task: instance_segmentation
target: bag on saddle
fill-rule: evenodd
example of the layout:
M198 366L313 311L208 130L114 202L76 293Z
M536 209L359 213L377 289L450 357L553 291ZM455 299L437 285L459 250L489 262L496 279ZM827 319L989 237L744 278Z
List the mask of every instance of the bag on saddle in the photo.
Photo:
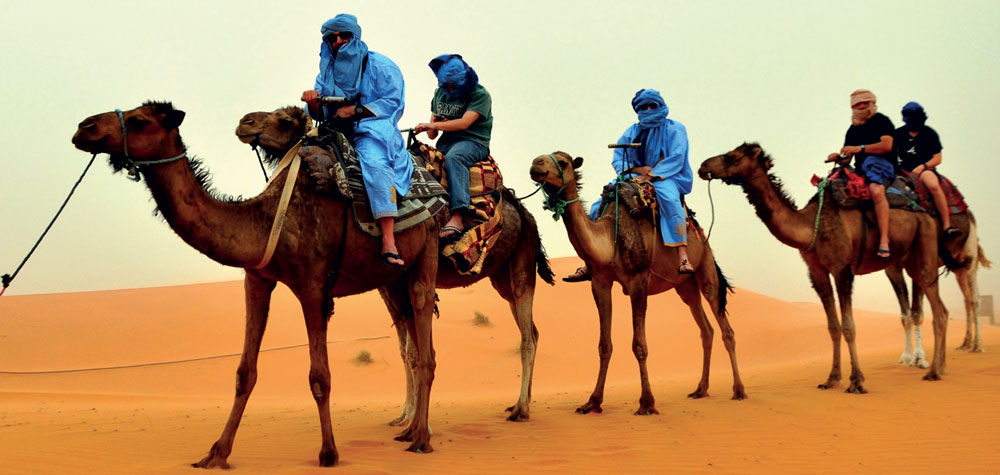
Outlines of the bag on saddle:
M827 177L827 186L832 197L839 207L843 209L857 209L868 205L864 203L871 201L871 193L864 177L854 172L850 167L835 167ZM917 202L917 195L914 189L913 182L907 177L897 175L886 188L886 196L891 208L903 208L915 211L925 211ZM814 176L812 184L817 185L822 181Z
M597 216L602 216L609 206L613 205L617 199L619 203L623 204L632 217L646 219L653 219L657 210L657 203L655 189L653 183L637 181L634 177L624 180L605 185L601 197L601 207Z

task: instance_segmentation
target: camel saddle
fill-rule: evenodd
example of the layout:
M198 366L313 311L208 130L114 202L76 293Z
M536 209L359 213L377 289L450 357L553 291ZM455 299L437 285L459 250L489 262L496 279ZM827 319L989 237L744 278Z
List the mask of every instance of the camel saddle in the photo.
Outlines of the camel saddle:
M625 207L630 216L636 219L648 220L659 230L659 208L653 183L640 181L631 176L630 178L605 185L601 197L601 206L598 212L598 217L603 216L609 207L613 205L616 200ZM686 212L687 227L694 230L702 241L707 241L703 230L695 218L695 212L686 206L685 198L681 195L681 203Z
M843 209L850 209L871 208L871 195L865 178L848 166L837 166L828 174L826 186L837 205ZM921 212L926 212L928 208L924 204L919 202L914 183L909 176L897 176L886 188L886 195L890 208L898 208ZM814 175L811 181L814 186L818 186L823 180Z
M381 231L371 212L362 176L361 166L355 149L345 135L336 130L327 130L325 134L314 137L305 137L298 152L317 190L322 194L352 201L352 213L359 228L370 236L381 236ZM447 191L418 163L417 157L410 156L415 161L409 192L398 200L398 214L395 219L394 232L406 230L432 217L439 220L446 219L444 211L448 209Z
M942 175L932 168L926 171L936 174L952 215L963 213L969 208L964 199L964 197L951 180ZM938 212L933 202L933 198L927 188L922 182L915 180L911 173L903 171L904 176L911 178L915 183L916 187L917 201L920 206L927 210L933 215L937 216Z
M501 190L503 186L502 176L497 165L491 155L484 160L476 163L470 168L470 210L471 222L467 222L467 228L459 240L442 247L442 254L450 259L461 274L468 275L478 275L481 271L487 255L500 236L503 224ZM447 174L444 165L444 154L432 146L418 141L411 137L409 148L411 154L418 158L416 162L422 170L434 176L442 186L447 186Z

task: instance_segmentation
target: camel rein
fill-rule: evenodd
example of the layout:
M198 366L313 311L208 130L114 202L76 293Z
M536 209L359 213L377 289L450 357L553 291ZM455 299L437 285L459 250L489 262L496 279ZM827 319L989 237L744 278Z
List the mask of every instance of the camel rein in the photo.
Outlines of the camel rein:
M579 197L572 200L566 200L561 198L561 194L565 188L565 181L560 173L561 184L558 190L554 193L550 194L540 186L539 189L542 189L545 200L543 204L543 210L553 211L553 220L558 221L563 214L565 214L567 206L572 203L579 201ZM557 170L562 170L562 168L557 160L551 153L547 156L552 160L555 165Z
M116 109L115 112L120 122L123 145L123 154L126 160L129 178L137 182L141 180L138 170L138 166L144 166L171 163L187 156L187 151L185 147L179 155L169 158L149 160L137 160L128 154L127 148L127 130L121 109Z
M286 216L288 206L298 174L302 159L297 155L302 143L300 139L283 157L268 181L266 187L272 183L283 169L289 168L268 239L262 259L254 268L261 269L269 264L273 256Z

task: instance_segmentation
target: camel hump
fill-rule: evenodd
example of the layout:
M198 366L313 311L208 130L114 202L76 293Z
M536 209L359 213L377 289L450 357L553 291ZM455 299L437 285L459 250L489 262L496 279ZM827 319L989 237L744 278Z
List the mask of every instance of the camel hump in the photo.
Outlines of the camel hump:
M599 215L603 215L607 207L617 201L625 206L630 215L637 219L653 219L657 204L655 189L652 183L637 181L633 179L608 184L604 187L601 197L601 207Z

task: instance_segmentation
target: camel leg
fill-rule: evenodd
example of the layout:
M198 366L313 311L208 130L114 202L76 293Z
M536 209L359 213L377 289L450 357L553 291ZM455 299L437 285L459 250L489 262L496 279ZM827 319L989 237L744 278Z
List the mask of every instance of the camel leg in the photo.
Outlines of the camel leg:
M868 393L863 383L865 379L861 369L856 344L857 329L853 319L852 298L852 291L854 275L847 269L841 271L840 276L835 279L841 312L841 324L843 337L848 347L851 363L850 385L844 392L860 394Z
M930 280L930 282L925 284L923 289L931 306L932 312L935 342L934 346L935 350L931 360L931 364L927 373L922 379L932 381L940 380L945 371L946 334L947 328L948 313L940 298L935 274Z
M688 307L695 322L699 327L703 350L703 366L701 378L697 387L688 397L696 399L709 396L708 392L710 369L710 365L714 333L701 304L701 295L698 289L698 285L696 279L688 279L675 288L676 292Z
M912 284L912 301L910 309L911 320L914 328L914 342L913 361L911 365L921 368L928 368L930 365L926 358L926 354L924 349L922 333L922 326L924 318L923 309L923 305L924 293L917 281L913 279Z
M655 399L652 393L648 375L647 363L648 351L648 344L646 339L645 322L647 307L648 294L646 285L648 280L644 276L640 278L633 278L629 286L629 293L632 310L633 331L632 350L638 363L641 385L641 393L639 401L639 406L634 415L649 415L658 414L655 405Z
M978 304L979 298L976 263L974 261L971 268L958 270L954 272L957 281L963 294L967 319L966 334L963 343L958 349L968 350L974 352L983 352L984 350L982 343L978 321Z
M522 422L530 419L531 388L533 377L533 369L537 346L538 332L533 322L532 308L535 283L534 258L533 253L529 256L517 255L513 263L497 274L505 278L491 278L491 282L500 295L507 300L521 335L520 350L522 368L521 387L517 402L505 410L511 414L507 417L507 421Z
M840 346L841 328L834 299L834 292L827 273L820 270L814 270L811 264L809 270L810 280L822 303L828 322L828 328L832 342L833 350L833 358L831 371L826 382L817 386L821 389L829 389L836 386L841 379L840 359Z
M319 465L325 467L337 465L339 456L335 446L330 411L331 373L329 368L327 342L327 328L329 316L323 312L323 302L326 297L321 288L307 290L298 295L303 309L308 337L310 358L309 382L311 391L319 412L322 440L319 455Z
M733 376L733 400L742 400L748 398L738 369L735 346L735 333L724 310L720 308L719 292L726 292L726 289L720 289L720 280L718 276L722 272L717 269L714 260L705 260L712 264L704 273L699 270L697 277L699 286L705 298L709 303L712 312L719 326L723 342L730 358ZM702 308L699 301L699 310Z
M409 337L415 342L417 349L416 364L413 368L416 388L416 401L415 414L408 428L397 436L395 440L412 442L406 450L418 453L427 453L433 451L430 441L430 429L428 421L430 393L436 364L432 341L432 323L435 298L435 284L437 268L436 238L432 248L430 244L412 271L412 277L398 279L392 286L406 285L414 317L405 321Z
M399 415L388 423L391 426L399 426L408 425L412 419L414 411L414 394L415 390L413 372L411 368L411 360L415 365L416 353L416 348L408 336L404 322L407 318L399 304L405 303L392 298L383 286L379 291L394 323L397 336L404 374L406 395Z
M602 405L608 366L613 349L611 338L611 323L612 313L611 290L612 282L604 276L594 274L591 284L592 293L598 310L600 327L599 351L600 365L599 372L595 388L587 403L577 408L576 412L580 414L586 414L592 411L598 413L602 412Z
M215 442L207 455L192 466L202 468L229 468L227 459L231 452L237 430L247 403L257 379L257 362L262 338L266 325L271 294L276 283L261 277L253 272L247 272L244 284L245 289L246 323L244 344L241 358L237 371L235 398L229 417L220 438Z
M908 365L913 365L913 345L912 341L913 323L910 313L909 298L909 294L902 270L899 266L891 265L884 270L891 284L900 306L901 323L904 331L904 348L898 362L899 364Z

